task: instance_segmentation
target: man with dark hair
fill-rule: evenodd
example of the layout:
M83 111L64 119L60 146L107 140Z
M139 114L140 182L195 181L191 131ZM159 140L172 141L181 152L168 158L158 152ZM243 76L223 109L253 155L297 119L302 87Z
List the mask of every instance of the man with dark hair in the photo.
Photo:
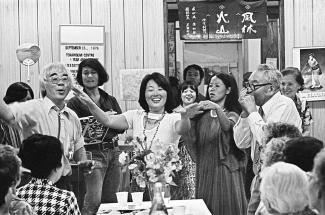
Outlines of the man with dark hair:
M204 77L204 73L203 69L199 65L193 64L186 67L183 72L183 80L186 81L192 81L196 86L197 87L200 85ZM199 93L197 98L198 102L201 101L206 100L205 96Z
M34 206L34 210L39 214L58 214L62 215L71 214L80 214L80 213L76 198L73 192L60 189L52 185L55 183L61 178L63 171L62 161L63 159L63 152L62 143L55 137L39 134L35 134L24 140L18 156L21 157L23 166L31 170L32 180L27 184L17 190L18 197L24 199L29 203Z

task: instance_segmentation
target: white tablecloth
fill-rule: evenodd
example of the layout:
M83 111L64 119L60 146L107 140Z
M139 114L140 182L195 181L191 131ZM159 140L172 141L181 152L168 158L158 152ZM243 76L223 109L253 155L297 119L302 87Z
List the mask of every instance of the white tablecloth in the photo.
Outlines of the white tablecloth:
M202 199L194 199L190 200L170 200L166 205L168 208L178 206L185 206L185 215L211 215L211 214L207 207L205 203ZM101 215L116 214L115 211L116 211L120 208L119 207L117 203L104 203L106 204L101 204L97 213L97 215ZM149 209L151 205L151 202L143 202L140 208L144 208ZM146 211L145 211L140 214L147 214ZM168 210L170 211L171 210L172 212L172 209Z

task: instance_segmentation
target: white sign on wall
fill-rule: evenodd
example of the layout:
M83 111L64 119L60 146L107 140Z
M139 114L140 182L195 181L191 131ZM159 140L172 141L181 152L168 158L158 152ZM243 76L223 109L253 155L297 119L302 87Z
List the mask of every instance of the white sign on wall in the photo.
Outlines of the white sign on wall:
M105 26L85 25L60 25L60 61L65 64L67 68L71 73L73 77L76 77L78 66L81 61L88 58L93 58L98 59L101 64L105 67Z

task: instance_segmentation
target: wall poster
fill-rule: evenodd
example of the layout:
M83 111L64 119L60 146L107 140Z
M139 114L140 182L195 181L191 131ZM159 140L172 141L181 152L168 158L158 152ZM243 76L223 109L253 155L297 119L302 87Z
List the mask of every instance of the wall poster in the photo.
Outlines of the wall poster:
M324 76L325 68L325 47L307 47L303 48L293 48L293 66L299 68L302 74L304 81L304 89L300 92L300 96L302 100L312 101L321 100L325 100L325 74Z
M121 100L133 101L137 101L139 97L140 86L142 80L145 75L150 74L154 72L158 72L164 75L165 75L165 73L164 68L154 68L150 69L126 69L120 70L119 75L120 73L120 90Z
M60 61L63 62L74 78L76 77L78 66L81 61L88 58L95 58L105 67L105 26L89 25L60 25Z

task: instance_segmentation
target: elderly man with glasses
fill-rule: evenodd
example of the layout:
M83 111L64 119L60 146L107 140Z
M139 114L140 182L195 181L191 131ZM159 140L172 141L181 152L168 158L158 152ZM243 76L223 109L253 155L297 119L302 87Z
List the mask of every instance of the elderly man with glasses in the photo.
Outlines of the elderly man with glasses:
M57 137L63 144L64 155L63 164L63 171L62 175L67 176L71 174L71 167L68 160L69 154L73 155L74 160L79 162L80 166L91 166L91 161L87 161L86 152L84 146L84 139L82 135L82 129L78 118L74 111L73 111L67 107L64 100L70 91L72 86L72 80L63 64L59 63L52 63L44 67L43 72L40 78L40 84L42 95L44 98L32 100L20 103L14 103L10 105L6 105L3 101L0 101L0 118L21 130L23 138L23 140L36 133ZM63 189L72 190L66 177L63 177L63 179L59 181L58 186Z
M246 148L251 147L251 158L253 161L253 169L256 176L252 186L252 196L249 203L248 210L248 215L255 213L260 200L258 188L259 188L260 177L258 176L261 168L261 164L260 153L263 147L263 126L271 122L282 122L295 125L297 128L301 129L301 119L293 101L280 93L280 84L282 77L281 73L270 65L265 64L261 64L255 72L253 72L249 79L249 83L246 88L241 90L239 100L243 110L239 119L234 128L234 139L238 148Z

